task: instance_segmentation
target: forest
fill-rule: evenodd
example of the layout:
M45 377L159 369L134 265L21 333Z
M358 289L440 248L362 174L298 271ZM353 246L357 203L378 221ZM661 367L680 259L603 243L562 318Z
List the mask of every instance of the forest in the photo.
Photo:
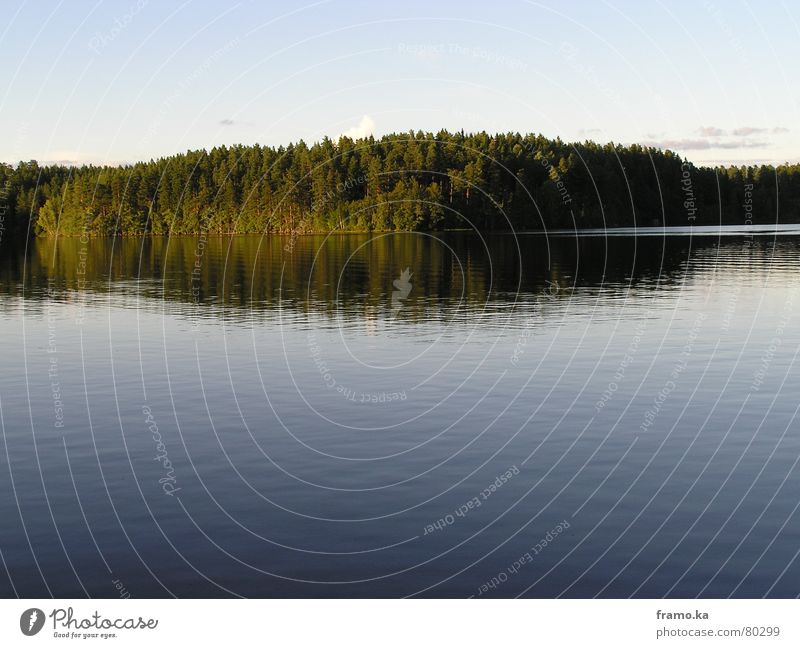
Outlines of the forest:
M627 226L791 223L800 221L800 165L717 167L696 166L672 151L636 145L569 143L535 134L439 133L410 132L358 139L325 139L309 146L302 141L284 146L239 145L215 147L122 166L84 166L40 165L34 161L0 165L0 215L3 235L79 236L304 233L470 229L488 231Z

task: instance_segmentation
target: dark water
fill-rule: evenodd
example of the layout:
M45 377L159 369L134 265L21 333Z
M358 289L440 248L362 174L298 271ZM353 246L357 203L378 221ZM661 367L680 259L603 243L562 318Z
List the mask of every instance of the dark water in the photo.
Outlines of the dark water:
M794 597L800 593L798 347L800 233L787 230L750 236L737 231L653 232L648 236L418 234L275 238L32 241L27 251L5 244L0 261L2 333L0 485L0 595L117 597L119 584L133 597L181 596Z

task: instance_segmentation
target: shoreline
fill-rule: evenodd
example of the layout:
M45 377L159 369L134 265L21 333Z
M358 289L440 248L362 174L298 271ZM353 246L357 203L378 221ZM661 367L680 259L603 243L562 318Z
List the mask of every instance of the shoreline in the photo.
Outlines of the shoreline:
M467 233L492 236L503 235L588 236L609 236L699 235L706 236L715 234L732 235L800 234L800 222L792 223L740 225L731 224L711 225L678 225L658 226L558 229L493 230L481 231L466 228L433 230L342 230L299 232L267 232L263 233L221 232L202 231L194 233L145 233L106 235L88 235L90 239L145 238L196 238L202 236L209 238L260 237L284 237L288 238L338 235L343 236L401 234L405 235L426 234L448 234ZM32 235L32 239L50 240L60 238L77 239L88 236L85 233L65 233Z

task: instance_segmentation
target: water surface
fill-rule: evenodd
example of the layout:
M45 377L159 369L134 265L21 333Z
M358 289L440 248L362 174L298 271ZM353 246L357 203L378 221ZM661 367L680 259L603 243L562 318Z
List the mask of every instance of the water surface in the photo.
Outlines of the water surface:
M40 240L0 249L0 315L5 341L0 386L3 444L0 450L0 595L116 597L116 580L134 597L190 596L793 597L800 594L797 401L799 231L661 230L642 232L477 235L461 233L216 238Z

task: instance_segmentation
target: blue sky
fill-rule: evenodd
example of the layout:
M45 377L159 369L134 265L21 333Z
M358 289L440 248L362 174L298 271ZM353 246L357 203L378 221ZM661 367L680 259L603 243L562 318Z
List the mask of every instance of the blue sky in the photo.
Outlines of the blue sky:
M0 73L0 160L38 159L42 161L121 163L223 144L278 144L338 135L438 129L537 132L564 139L647 143L669 147L697 162L720 163L800 161L796 64L800 50L800 6L789 2L625 2L423 1L234 2L130 0L108 1L5 1L0 37L4 58Z

